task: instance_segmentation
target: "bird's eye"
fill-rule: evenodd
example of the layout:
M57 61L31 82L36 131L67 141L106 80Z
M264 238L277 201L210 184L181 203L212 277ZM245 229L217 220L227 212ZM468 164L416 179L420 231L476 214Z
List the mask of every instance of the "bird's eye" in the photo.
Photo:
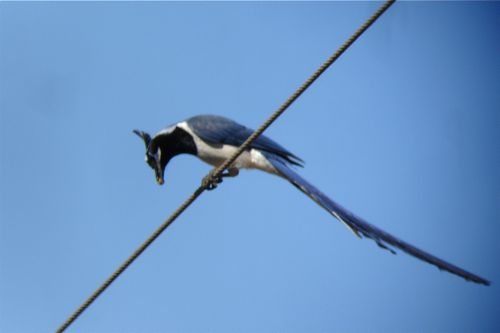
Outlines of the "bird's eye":
M146 155L145 158L145 160L150 167L154 169L155 167L156 162L155 161L154 157L150 156L151 155Z
M156 169L157 165L158 162L160 161L161 151L160 149L156 149L156 153L155 151L154 154L152 149L148 149L148 150L145 157L147 163L152 169Z

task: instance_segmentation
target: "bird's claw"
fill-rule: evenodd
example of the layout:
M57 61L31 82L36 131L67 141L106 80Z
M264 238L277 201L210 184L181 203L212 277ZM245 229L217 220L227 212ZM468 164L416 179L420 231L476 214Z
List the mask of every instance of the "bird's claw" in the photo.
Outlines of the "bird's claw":
M223 180L222 175L220 175L216 177L213 172L210 172L208 175L203 178L202 182L202 186L205 187L206 190L214 190L216 187L217 189L218 184L222 183Z
M204 177L202 181L202 185L205 189L210 190L217 188L218 184L222 183L224 177L236 177L239 173L239 169L235 168L230 168L225 172L223 172L217 176L215 174L213 170L206 176Z

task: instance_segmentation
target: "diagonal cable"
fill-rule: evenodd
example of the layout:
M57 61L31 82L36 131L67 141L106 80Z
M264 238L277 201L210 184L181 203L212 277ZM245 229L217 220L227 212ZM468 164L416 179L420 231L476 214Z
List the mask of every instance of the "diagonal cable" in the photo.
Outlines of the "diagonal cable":
M222 164L211 172L214 178L221 175L223 171L231 165L244 150L248 149L252 142L266 130L297 98L301 96L304 91L334 62L366 31L396 0L389 0L379 7L369 19L361 26L338 48L336 52L329 57L292 95L256 130L247 139L238 149L235 153Z
M210 183L215 181L238 157L242 153L251 145L253 141L267 129L312 83L332 64L395 2L395 0L388 0L379 7L370 18L369 18L338 48L336 52L329 57L294 93L242 144L234 154L218 167L214 169L204 178L209 181L203 181L202 185L168 218L164 222L145 242L136 249L100 287L96 289L88 299L72 314L67 319L55 332L62 333L105 291L162 233L175 220L206 190Z

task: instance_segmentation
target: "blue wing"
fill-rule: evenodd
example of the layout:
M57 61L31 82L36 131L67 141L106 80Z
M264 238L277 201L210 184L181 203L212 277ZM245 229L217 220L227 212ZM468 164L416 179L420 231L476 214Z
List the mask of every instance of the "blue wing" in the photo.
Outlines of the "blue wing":
M453 274L460 276L469 281L472 281L480 284L489 285L489 281L432 255L412 245L407 243L384 231L367 222L363 219L357 216L328 197L315 187L304 179L294 171L279 157L269 154L265 154L268 159L281 175L289 181L301 191L312 199L331 214L344 223L357 235L373 239L380 247L386 249L395 254L395 251L388 246L391 246L400 249L409 254L431 264L436 266L441 270L445 270Z
M203 140L208 143L216 146L226 144L236 146L240 146L254 131L229 119L224 117L212 115L200 115L191 118L186 121L189 127ZM261 134L250 146L250 147L276 155L284 159L289 163L300 166L304 163L300 158L296 156L276 142Z

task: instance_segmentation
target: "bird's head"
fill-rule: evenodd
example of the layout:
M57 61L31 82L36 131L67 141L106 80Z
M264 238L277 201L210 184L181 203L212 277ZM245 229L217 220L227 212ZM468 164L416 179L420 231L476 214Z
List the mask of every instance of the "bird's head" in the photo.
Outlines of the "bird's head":
M164 181L164 171L167 164L170 159L167 153L163 151L162 147L158 144L157 140L151 138L149 134L143 131L135 130L133 132L137 135L142 138L145 144L146 149L145 160L148 165L155 171L156 180L159 185L163 185Z
M166 166L174 156L185 153L195 155L197 154L197 149L192 135L185 130L175 125L162 130L152 138L149 134L143 131L135 130L133 132L143 139L146 149L146 154L145 159L147 163L155 172L156 180L159 185L164 184L164 173Z
M142 131L134 130L135 135L136 134L143 140L146 147L146 163L155 171L156 181L159 185L163 185L164 181L165 168L172 158L180 154L186 154L197 155L197 148L192 134L176 125L173 125L162 130L152 138L148 133Z

